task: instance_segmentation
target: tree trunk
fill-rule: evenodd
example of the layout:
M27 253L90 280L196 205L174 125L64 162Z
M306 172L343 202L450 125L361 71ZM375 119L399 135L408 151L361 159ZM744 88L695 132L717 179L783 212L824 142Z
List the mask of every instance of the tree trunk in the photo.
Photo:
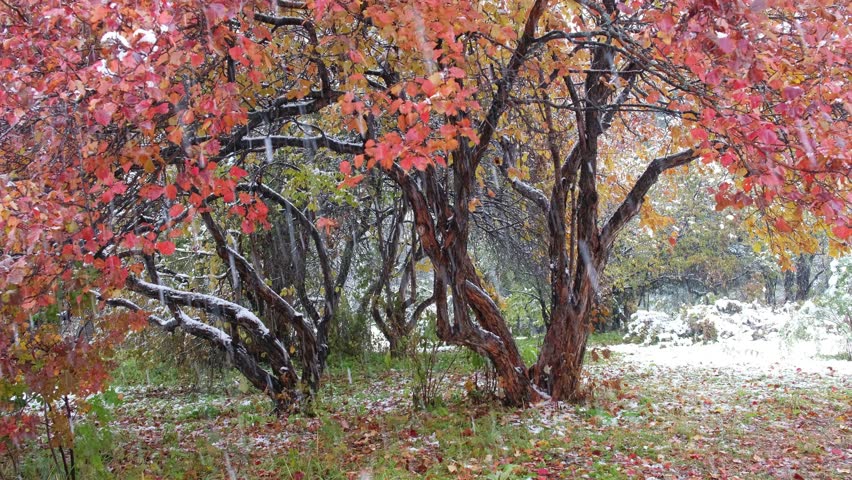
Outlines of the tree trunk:
M374 295L370 310L374 322L389 344L389 352L392 358L399 359L406 356L411 335L420 316L427 306L433 303L431 297L420 304L413 312L410 320L406 320L406 313L409 306L409 302L396 300L384 307L385 316L382 318L377 299Z
M777 278L771 273L764 273L764 300L766 304L771 306L775 306L777 302L776 294L777 282Z
M584 318L576 313L566 309L566 316L560 319L554 318L545 336L538 362L533 370L535 383L544 391L548 391L553 399L567 401L576 401L581 399L581 379L583 359L589 334L589 330L585 325L589 323L588 318Z
M784 299L785 303L791 302L795 300L794 290L795 288L795 273L792 271L785 271L784 274L783 284L784 290Z
M386 309L386 321L388 325L387 331L383 332L389 344L389 351L391 358L400 359L405 357L407 348L406 347L411 335L413 328L409 328L405 321L405 311L390 307Z
M796 264L796 292L795 299L798 301L803 301L807 299L809 295L811 287L811 271L814 255L803 254L798 257Z

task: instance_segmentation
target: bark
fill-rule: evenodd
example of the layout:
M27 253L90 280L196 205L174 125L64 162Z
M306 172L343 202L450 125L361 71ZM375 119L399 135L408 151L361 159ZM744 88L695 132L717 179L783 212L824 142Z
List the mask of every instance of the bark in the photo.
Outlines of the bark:
M317 369L319 375L324 371L329 353L329 334L331 325L336 317L340 303L342 288L350 272L354 248L359 236L356 228L346 242L340 260L340 264L336 277L333 270L331 256L324 238L314 223L298 208L270 187L259 182L248 185L240 185L238 189L257 193L267 200L281 208L284 214L291 247L291 255L294 265L294 285L301 303L315 325L316 333ZM306 286L306 264L307 242L305 237L313 244L319 265L323 288L323 301L322 308L318 310L308 296Z
M808 298L812 284L811 277L811 273L814 255L808 254L800 254L796 262L796 292L795 297L796 301L803 301Z
M302 355L302 363L303 373L301 379L313 393L318 389L321 373L318 352L317 334L313 326L283 298L268 285L247 259L234 249L228 246L224 234L214 220L209 212L200 214L215 241L217 253L227 265L232 265L237 271L244 288L250 288L258 298L262 299L272 312L295 330L299 338L299 344Z
M234 367L248 379L253 386L267 394L274 402L277 412L298 410L304 397L294 368L285 347L252 312L241 306L213 296L178 290L146 282L130 276L126 285L129 290L149 298L164 301L173 313L174 319L167 321L154 315L149 316L149 322L169 332L179 328L192 335L207 341L228 355ZM233 336L218 328L191 317L182 311L180 307L197 308L219 318L229 325L240 328L252 338L253 348L263 352L272 369L272 373L261 367L258 357L250 352ZM126 299L112 299L107 303L137 311L142 309Z
M785 271L783 275L784 300L786 304L787 303L795 301L795 294L796 276L793 271Z

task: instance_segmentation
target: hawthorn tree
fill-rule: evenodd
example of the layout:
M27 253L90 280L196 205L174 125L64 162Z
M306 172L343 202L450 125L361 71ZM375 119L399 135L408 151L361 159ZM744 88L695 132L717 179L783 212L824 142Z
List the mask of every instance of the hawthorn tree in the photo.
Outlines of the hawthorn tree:
M3 6L2 173L0 220L3 229L1 290L3 320L4 418L21 418L30 399L39 399L49 406L69 392L85 393L102 387L107 366L92 359L146 321L168 331L179 329L203 339L224 353L255 387L271 396L280 410L295 409L317 387L327 354L327 336L349 267L355 236L345 241L337 263L320 231L332 227L315 213L321 208L316 199L302 201L312 190L289 175L281 186L282 171L297 172L303 167L290 164L310 157L304 153L285 158L273 152L287 146L248 134L276 119L313 113L339 95L326 86L310 101L271 90L264 91L256 72L244 67L273 58L260 50L259 31L243 32L230 21L244 15L239 4L184 2L161 4L74 2L4 2ZM283 228L294 241L286 242L294 264L293 295L272 288L271 264L281 259L252 255L253 233L260 228ZM203 259L202 248L209 248L227 272L222 278L229 288L216 288L211 282L190 283L170 268L181 263L167 259L178 250ZM69 315L96 324L96 336L83 342L79 335L56 335L57 303ZM305 265L312 245L321 280L319 309L306 293ZM322 63L315 59L289 65L289 73L309 75ZM311 164L307 183L318 183L319 155ZM256 85L258 95L244 104L242 86ZM323 144L305 138L297 146ZM298 91L298 80L281 88ZM112 315L102 315L100 309L114 306ZM121 290L133 292L137 299L122 297ZM291 331L296 344L285 345ZM140 296L154 303L139 305ZM30 425L20 419L10 424Z
M491 4L455 4L451 15L442 2L427 2L415 9L333 4L329 16L375 33L365 37L379 45L372 49L349 52L351 59L364 67L352 76L367 83L363 91L344 96L342 107L364 139L364 154L355 157L355 167L379 165L397 182L413 208L422 244L433 265L439 337L488 355L500 374L507 402L520 405L537 398L575 399L580 392L580 375L597 284L617 235L640 211L644 197L662 173L697 160L717 161L737 179L720 185L715 194L718 207L755 205L778 233L792 233L808 209L818 217L816 228L829 231L835 249L845 248L849 233L849 174L844 66L835 53L844 48L845 31L833 21L848 16L844 7L783 2L729 5L713 2L574 2L552 5L539 1L502 10ZM469 254L470 223L478 202L477 181L487 158L505 175L508 184L540 210L547 223L552 307L540 359L527 370L494 299L487 294ZM631 183L624 191L612 191L607 176L627 177ZM806 53L825 41L827 58L819 61ZM523 162L535 167L536 177L523 178ZM352 168L347 161L341 170L348 175ZM454 17L451 26L440 20Z
M730 174L713 192L718 208L752 206L778 237L804 228L824 231L834 253L847 249L850 235L848 42L849 8L814 0L721 2L715 0L515 2L356 0L273 1L75 2L12 0L2 2L0 225L4 232L0 263L4 339L16 331L36 336L28 318L60 302L80 303L92 299L140 312L129 325L102 321L100 338L116 341L142 317L164 328L181 328L230 353L245 376L288 408L302 399L303 384L316 389L322 367L324 322L332 320L342 281L323 271L324 309L306 317L295 308L293 298L270 287L262 266L244 254L242 238L270 226L271 207L293 216L322 257L318 233L333 228L336 219L302 217L275 196L282 186L267 182L279 162L314 162L320 152L339 164L341 187L358 190L365 169L379 169L397 185L413 218L421 249L433 265L433 295L440 338L487 355L500 375L506 402L518 406L542 398L572 400L580 395L582 364L598 282L618 233L642 211L643 200L660 175L700 159ZM470 253L471 232L489 171L503 177L493 188L514 189L545 224L550 290L549 322L540 356L532 366L525 365L498 304L482 280ZM200 228L232 275L232 287L251 290L254 303L162 285L157 265ZM19 386L18 374L49 375L3 342L4 369ZM298 339L300 375L287 349L258 311L288 325ZM157 313L121 297L123 290L160 302Z

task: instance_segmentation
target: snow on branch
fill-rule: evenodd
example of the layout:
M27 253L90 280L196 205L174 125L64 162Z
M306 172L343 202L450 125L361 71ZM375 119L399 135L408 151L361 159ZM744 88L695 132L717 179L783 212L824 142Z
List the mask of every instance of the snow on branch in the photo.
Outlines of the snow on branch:
M273 136L251 137L245 137L240 140L240 147L243 149L253 150L266 148L266 142L271 142L273 148L291 147L298 148L326 148L336 153L355 154L363 153L364 149L362 144L343 141L324 136L296 137L275 135Z

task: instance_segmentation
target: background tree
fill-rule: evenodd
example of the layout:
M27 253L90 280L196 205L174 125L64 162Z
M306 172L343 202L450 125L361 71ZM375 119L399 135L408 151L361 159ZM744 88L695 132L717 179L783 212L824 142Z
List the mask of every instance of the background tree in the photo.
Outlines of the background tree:
M433 302L433 296L418 295L418 284L420 265L424 257L408 207L396 188L382 176L372 176L365 187L368 191L370 206L368 213L373 228L366 242L371 250L368 254L370 267L365 273L369 284L361 304L361 311L368 310L373 321L388 343L390 355L395 358L402 357L410 345L406 345L422 314Z
M720 180L705 169L704 173L691 168L689 172L675 172L660 179L660 188L651 194L641 209L638 221L627 227L630 233L617 239L603 284L610 289L613 306L620 322L626 321L637 308L669 310L723 296L748 301L762 299L767 275L779 275L781 270L774 258L766 261L761 257L760 244L742 226L741 216L755 215L755 211L715 212L713 200L704 193Z

